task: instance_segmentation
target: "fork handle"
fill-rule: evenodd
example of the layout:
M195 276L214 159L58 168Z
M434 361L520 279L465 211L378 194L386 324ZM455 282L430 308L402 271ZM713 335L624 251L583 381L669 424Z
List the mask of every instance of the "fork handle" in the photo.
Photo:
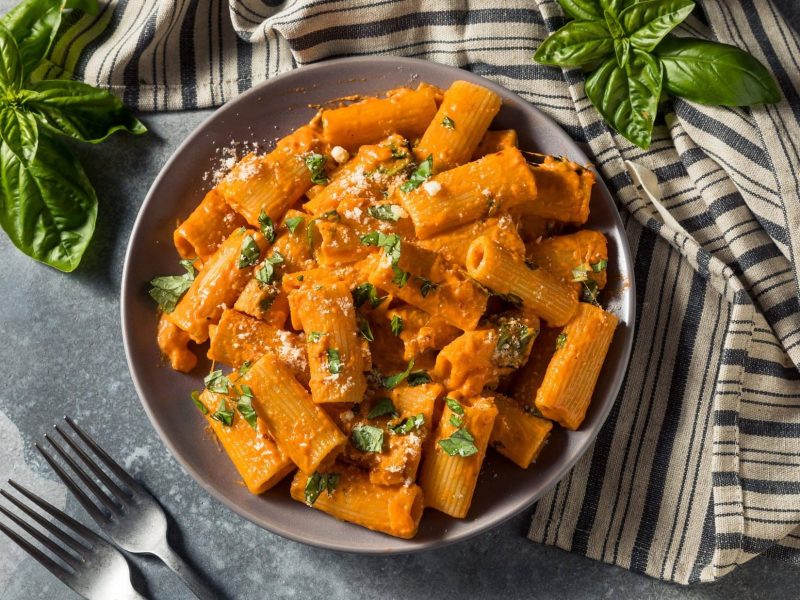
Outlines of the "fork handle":
M184 583L199 600L217 600L218 596L210 587L208 583L187 563L164 541L157 550L151 552L163 561L173 572L177 574Z

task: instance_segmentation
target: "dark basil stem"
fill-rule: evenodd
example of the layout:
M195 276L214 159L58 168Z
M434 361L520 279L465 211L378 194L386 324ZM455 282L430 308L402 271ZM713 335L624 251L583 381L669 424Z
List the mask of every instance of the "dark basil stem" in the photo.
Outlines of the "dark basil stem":
M31 76L48 53L59 27L64 10L80 9L93 14L98 10L96 0L25 0L0 19L0 182L0 224L16 247L33 258L66 272L73 271L78 265L94 231L97 212L97 196L81 165L60 138L65 137L92 144L101 142L120 129L137 135L147 130L114 95L80 82L64 80L43 80Z
M564 67L581 67L587 71L586 94L605 121L631 142L644 149L649 147L659 102L667 94L710 105L741 106L778 102L781 96L773 77L757 59L735 46L698 39L667 35L688 16L696 6L694 0L558 0L566 14L574 19L545 39L535 53L534 59L543 64Z

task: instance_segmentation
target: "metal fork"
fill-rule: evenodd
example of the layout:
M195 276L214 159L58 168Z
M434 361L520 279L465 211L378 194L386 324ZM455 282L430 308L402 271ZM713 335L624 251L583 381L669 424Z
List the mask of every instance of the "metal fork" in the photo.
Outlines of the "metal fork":
M0 512L62 561L57 562L10 528L0 522L0 530L59 579L79 594L90 600L146 600L131 586L129 565L120 551L87 528L16 482L9 480L9 485L69 529L62 528L4 489L0 493L20 510L53 536L49 537L20 517L0 505Z
M76 440L55 424L55 431L106 488L107 494L76 461L50 436L45 433L45 439L70 467L99 503L93 502L89 496L48 452L37 444L35 446L52 468L106 535L118 546L131 553L155 555L179 576L196 597L202 600L212 600L217 597L205 581L177 554L170 547L167 540L167 520L162 508L149 492L134 479L70 418L65 415L64 420L78 437L123 485L118 485L79 444Z

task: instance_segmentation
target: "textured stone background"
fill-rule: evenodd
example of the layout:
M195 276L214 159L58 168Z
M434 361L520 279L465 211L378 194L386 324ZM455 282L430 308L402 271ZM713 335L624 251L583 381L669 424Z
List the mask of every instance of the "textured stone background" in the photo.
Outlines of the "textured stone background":
M401 557L366 557L322 551L279 538L248 523L210 498L179 466L158 439L141 408L128 375L120 338L118 292L126 243L139 206L155 176L182 139L211 112L145 115L150 134L139 138L117 136L99 148L77 148L101 200L97 234L80 269L69 277L26 259L0 234L0 364L4 366L5 382L0 389L0 483L12 477L28 485L71 514L88 522L81 508L65 491L32 446L64 414L73 415L156 494L174 519L177 547L217 584L222 598L474 598L749 598L788 598L800 596L800 574L796 567L758 557L718 583L687 588L666 584L553 548L533 544L524 538L530 515L523 514L495 530L467 542L436 551ZM0 600L37 600L70 599L78 597L0 535ZM138 588L152 598L175 600L192 598L168 570L155 561L136 557L131 559ZM800 11L793 0L779 0L796 27L800 26ZM0 0L0 14L14 3Z

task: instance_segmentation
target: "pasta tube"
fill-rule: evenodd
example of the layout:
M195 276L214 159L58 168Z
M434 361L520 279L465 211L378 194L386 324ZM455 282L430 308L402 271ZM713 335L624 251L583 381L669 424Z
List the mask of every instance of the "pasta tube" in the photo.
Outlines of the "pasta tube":
M333 474L336 482L332 492L327 490L320 493L313 503L313 507L341 520L357 524L372 530L407 539L415 537L424 508L422 489L416 484L387 486L377 485L369 481L368 474L356 468L336 464ZM301 502L307 502L306 490L309 486L309 475L299 471L292 480L291 491L292 498Z
M527 245L527 259L550 272L563 282L573 287L578 294L585 288L593 292L606 286L608 253L606 238L602 233L590 230L581 230L574 233L548 238Z
M162 314L160 317L158 325L157 342L160 350L169 360L172 368L177 371L188 373L196 366L197 361L197 357L188 347L190 339L188 334L176 326Z
M532 268L520 258L516 257L486 237L479 237L470 246L467 258L467 270L470 276L497 293L505 294L520 304L522 309L542 318L552 325L560 326L566 324L576 311L578 303L571 288L543 269Z
M517 231L513 221L507 214L501 214L500 216L484 219L453 229L418 242L419 246L439 253L451 262L462 267L466 267L466 258L469 246L477 237L486 236L517 256L525 256L525 247Z
M547 441L553 426L552 421L539 417L524 409L522 405L513 399L499 394L493 397L499 414L495 420L490 440L490 444L501 454L522 468L527 468L538 456Z
M179 254L184 258L191 258L198 257L203 261L207 260L233 231L245 225L246 221L230 207L216 189L212 189L207 193L202 201L184 222L179 225L173 235L174 244Z
M580 303L576 314L563 330L557 342L557 348L550 362L536 397L536 408L547 418L557 421L567 429L576 430L583 421L618 321L616 317L600 308L587 303Z
M519 210L542 218L559 220L581 225L588 221L591 193L595 180L595 174L590 170L566 159L547 156L542 163L529 166L536 181L538 196L531 202L521 203Z
M494 153L509 148L518 147L518 137L516 131L511 128L506 130L490 130L485 133L472 156L472 160L476 160L486 155Z

